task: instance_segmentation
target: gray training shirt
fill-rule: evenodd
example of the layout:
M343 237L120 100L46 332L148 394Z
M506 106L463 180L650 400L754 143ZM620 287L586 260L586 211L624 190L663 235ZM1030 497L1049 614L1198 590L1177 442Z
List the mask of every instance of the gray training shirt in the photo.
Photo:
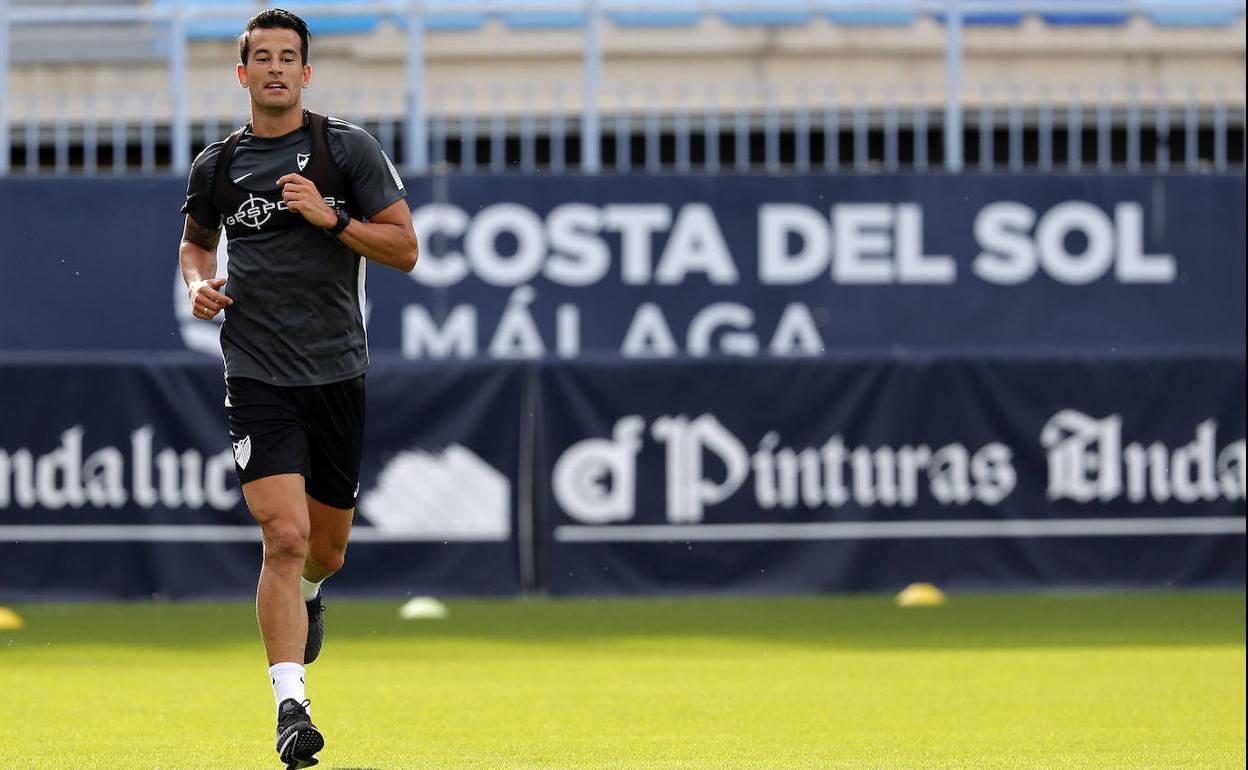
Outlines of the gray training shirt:
M228 239L228 280L222 291L235 302L226 309L220 335L226 377L244 377L284 386L320 385L351 379L365 373L369 359L363 321L365 261L324 230L305 221L291 227L267 231L261 227L269 209L260 198L249 198L252 193L281 202L276 180L289 173L311 172L308 155L314 151L308 122L303 127L281 137L257 137L245 130L221 183L231 185L252 203L247 211L218 212L213 195L214 173L226 141L210 144L193 162L183 212L207 230L218 230L226 216L249 226ZM401 180L375 138L359 127L330 117L327 127L329 153L348 189L356 216L368 218L406 196ZM314 179L323 195L327 194L320 180Z

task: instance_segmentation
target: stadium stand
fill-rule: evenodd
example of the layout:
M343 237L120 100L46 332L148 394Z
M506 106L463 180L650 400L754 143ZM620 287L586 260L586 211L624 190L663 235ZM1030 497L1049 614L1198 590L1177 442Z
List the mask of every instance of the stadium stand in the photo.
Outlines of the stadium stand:
M948 24L945 2L738 2L734 0L546 0L430 0L414 4L345 0L298 2L318 41L316 63L329 63L311 95L315 103L367 125L409 169L436 162L464 168L574 170L581 162L581 126L591 108L600 111L604 166L613 170L839 168L924 171L944 163L945 73L942 53ZM1135 0L1120 2L961 0L965 40L961 99L967 163L980 168L1168 168L1172 159L1192 169L1242 167L1244 154L1244 3L1231 0ZM178 103L185 103L193 150L241 119L241 108L221 74L241 21L259 6L251 2L199 0L7 0L8 101L0 114L8 129L8 166L31 174L147 170L178 164L170 143L179 130ZM584 27L594 11L601 12L603 65L593 100L585 99ZM160 71L176 50L171 23L176 8L184 17L188 53L184 94ZM423 58L415 70L405 42L415 19L423 31ZM415 140L425 153L404 151Z

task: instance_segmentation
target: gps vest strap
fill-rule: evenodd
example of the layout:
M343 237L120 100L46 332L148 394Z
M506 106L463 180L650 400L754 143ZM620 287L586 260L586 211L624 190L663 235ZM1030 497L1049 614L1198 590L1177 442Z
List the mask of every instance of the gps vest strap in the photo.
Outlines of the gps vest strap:
M254 192L243 189L231 182L228 170L239 143L248 131L246 125L230 135L220 153L213 177L212 200L215 207L221 213L227 239L300 226L312 226L301 214L287 210L279 188L264 192ZM298 173L313 182L328 204L336 208L343 208L359 219L346 178L334 161L328 145L328 120L322 115L304 110L311 141L310 156L304 168Z

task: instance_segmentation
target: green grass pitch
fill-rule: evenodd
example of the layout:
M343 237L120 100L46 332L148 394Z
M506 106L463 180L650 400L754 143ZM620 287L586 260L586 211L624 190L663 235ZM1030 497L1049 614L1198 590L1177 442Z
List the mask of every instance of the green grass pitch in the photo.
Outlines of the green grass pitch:
M320 766L328 770L418 768L764 768L1243 768L1245 763L1245 595L1241 592L1066 596L1034 595L954 596L944 608L899 609L887 597L453 601L447 620L400 621L396 602L336 601L330 589L325 652L308 670L315 720L328 738ZM0 633L0 768L275 768L272 698L252 610L245 604L14 605L28 628Z

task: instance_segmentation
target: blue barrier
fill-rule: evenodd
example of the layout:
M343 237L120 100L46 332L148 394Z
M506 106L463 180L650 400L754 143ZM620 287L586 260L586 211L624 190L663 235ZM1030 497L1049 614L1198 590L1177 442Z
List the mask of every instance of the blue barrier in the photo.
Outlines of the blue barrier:
M894 27L902 27L912 25L918 17L918 13L902 10L882 10L878 11L841 11L827 12L825 17L835 25L849 27L869 27L873 26Z
M615 25L622 28L637 27L695 27L701 18L697 12L634 11L632 11L616 11L606 13L607 18Z
M373 364L359 529L337 590L347 593L585 593L726 589L742 591L885 590L921 578L965 588L1243 583L1245 273L1242 177L1119 177L451 177L437 197L431 179L407 180L424 254L413 276L372 268L367 309ZM253 587L257 540L237 489L225 430L216 326L191 319L176 262L183 180L13 179L0 181L0 205L11 220L0 255L0 394L0 596L242 596Z
M718 590L749 592L892 590L918 579L957 589L1242 585L1244 580L1245 368L1241 351L1222 355L1040 356L673 361L415 362L379 355L369 375L369 417L356 525L345 571L333 579L337 595L514 594L524 588L563 595ZM260 549L236 483L225 424L219 366L184 355L90 360L9 355L0 358L0 392L7 396L0 432L0 598L242 597L253 590Z
M224 416L221 364L168 353L154 360L144 356L46 359L0 358L0 391L6 398L0 429L0 596L114 598L243 596L253 592L260 554L258 530L248 515L237 481ZM356 522L347 568L334 582L340 594L515 594L521 590L517 538L522 373L516 369L478 364L443 367L377 360L369 374L366 444Z
M1222 0L1222 2L1208 2L1204 0L1181 0L1177 3L1170 0L1140 0L1140 6L1151 23L1157 26L1168 27L1221 27L1234 25L1241 15L1234 0ZM1191 10L1179 8L1175 9L1175 5L1193 5Z
M811 176L778 177L451 177L437 195L430 179L407 180L423 255L410 277L371 266L368 283L368 332L373 350L420 358L525 358L618 355L634 358L712 355L834 357L848 352L1079 351L1242 349L1245 343L1244 185L1242 176L1085 176L869 177ZM9 297L0 307L0 351L198 350L216 359L216 327L192 318L176 263L182 180L9 179L0 181L0 206L17 226L6 231L0 275ZM121 301L98 302L102 288Z
M608 19L620 27L688 27L708 16L719 15L728 25L772 27L808 25L818 15L834 25L848 27L896 27L913 25L920 14L896 4L875 11L837 10L835 3L813 4L810 9L795 10L792 3L774 9L742 10L731 3L710 2L701 8L694 2L655 3L653 10L635 2L613 3L608 0L602 6ZM580 3L514 0L482 10L456 0L431 0L424 4L425 25L428 30L468 30L481 28L491 16L512 29L563 29L583 26L586 16ZM1218 3L1207 0L1192 0L1192 10L1185 10L1177 0L1141 0L1137 8L1153 25L1161 27L1227 27L1235 24L1243 14L1233 0ZM406 24L406 13L401 5L392 13L365 13L347 16L317 16L315 4L358 2L362 5L369 0L305 0L305 13L313 35L373 33L384 18L403 28ZM1127 13L1083 10L1081 0L1070 0L1069 11L1051 11L1038 14L1045 23L1055 26L1123 26L1131 16ZM254 6L236 1L238 21L196 20L189 23L188 32L193 39L230 39L238 36L243 21L255 12ZM1016 2L1001 2L1002 11L984 10L986 3L979 4L979 10L964 15L964 23L973 26L1014 26L1022 23L1029 13L1017 10ZM219 6L214 0L183 0L188 6ZM943 24L945 15L936 12L933 16ZM153 0L159 6L168 0Z
M1244 576L1244 358L1228 356L1053 357L765 362L569 362L544 366L539 400L545 586L556 594L729 590L744 592L895 590L917 580L965 589L1242 584Z

